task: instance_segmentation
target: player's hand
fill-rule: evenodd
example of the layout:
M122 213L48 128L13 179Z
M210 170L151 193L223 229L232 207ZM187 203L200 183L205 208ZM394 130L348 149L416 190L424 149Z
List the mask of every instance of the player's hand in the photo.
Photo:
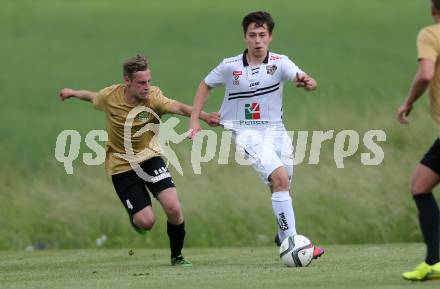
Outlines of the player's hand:
M409 122L407 117L408 117L413 107L412 104L409 103L405 101L398 109L397 112L397 117L398 121L402 124L408 124Z
M188 134L188 138L192 140L194 139L196 135L201 129L198 119L196 120L192 120L191 118L190 122Z
M212 127L216 127L220 125L220 114L217 112L207 113L207 119L205 121L208 125Z
M62 101L64 101L64 100L74 96L74 90L69 88L65 88L63 89L59 92L59 96Z
M297 73L296 76L294 83L295 83L296 87L301 88L303 88L308 91L312 91L316 89L317 85L317 82L311 77L305 74L301 74Z

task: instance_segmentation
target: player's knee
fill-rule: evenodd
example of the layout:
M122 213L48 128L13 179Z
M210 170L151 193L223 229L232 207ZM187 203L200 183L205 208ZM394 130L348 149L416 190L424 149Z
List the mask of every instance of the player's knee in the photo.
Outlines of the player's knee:
M181 207L177 204L169 207L166 209L166 213L168 217L168 219L174 223L177 223L183 221L183 215Z
M155 219L150 217L147 217L141 216L139 217L134 217L133 220L134 224L141 229L148 230L152 229L155 223Z
M417 186L415 184L411 183L409 188L412 195L415 195L419 194L417 192Z
M412 194L413 195L417 195L422 194L428 192L429 192L433 189L431 188L425 184L421 183L423 182L412 181L410 186L410 190Z
M288 191L290 186L290 182L288 173L285 167L280 167L273 171L269 177L269 179L272 191L276 192L279 191Z
M288 191L289 189L290 184L289 179L287 176L279 176L271 178L271 184L273 191Z

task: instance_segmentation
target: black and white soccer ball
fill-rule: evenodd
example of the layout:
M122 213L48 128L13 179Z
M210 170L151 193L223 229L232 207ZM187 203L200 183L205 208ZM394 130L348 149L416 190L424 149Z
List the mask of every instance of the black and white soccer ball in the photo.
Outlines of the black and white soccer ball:
M280 246L280 259L286 266L291 267L304 267L309 265L313 259L314 247L311 241L307 237L300 235L295 235L284 239Z

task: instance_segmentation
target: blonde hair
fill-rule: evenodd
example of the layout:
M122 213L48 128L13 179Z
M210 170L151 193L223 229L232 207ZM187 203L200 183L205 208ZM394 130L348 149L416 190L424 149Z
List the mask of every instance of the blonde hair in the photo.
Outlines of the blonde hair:
M146 71L148 68L148 62L147 58L143 55L141 54L137 54L137 55L126 60L123 64L123 76L132 79L132 77L135 72L142 71Z

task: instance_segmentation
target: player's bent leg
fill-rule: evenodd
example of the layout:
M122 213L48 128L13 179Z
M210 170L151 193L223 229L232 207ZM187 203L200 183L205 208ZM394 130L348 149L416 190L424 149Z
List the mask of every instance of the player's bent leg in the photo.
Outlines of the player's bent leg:
M112 176L112 181L116 192L121 202L124 206L128 214L130 223L136 232L142 235L146 234L147 230L151 228L154 224L155 219L152 207L151 206L151 200L148 192L142 179L138 177L134 171L129 171Z

